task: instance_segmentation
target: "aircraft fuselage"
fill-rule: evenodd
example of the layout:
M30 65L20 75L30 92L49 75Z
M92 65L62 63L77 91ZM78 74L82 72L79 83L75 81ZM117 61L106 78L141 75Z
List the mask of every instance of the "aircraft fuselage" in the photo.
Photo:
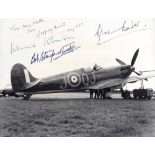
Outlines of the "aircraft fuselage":
M117 79L124 79L128 77L131 73L133 70L133 68L129 65L123 65L123 66L107 68L101 68L97 70L91 69L93 70L86 70L82 68L77 70L75 70L68 72L45 78L39 80L39 81L37 84L30 88L22 91L31 93L35 92L36 93L42 92L46 93L51 92L72 91L77 90L87 90L93 86L103 81Z

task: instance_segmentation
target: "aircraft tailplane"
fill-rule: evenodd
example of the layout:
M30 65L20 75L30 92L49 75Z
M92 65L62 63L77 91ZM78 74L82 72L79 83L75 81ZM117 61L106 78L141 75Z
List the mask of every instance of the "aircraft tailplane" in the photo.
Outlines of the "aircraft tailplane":
M26 67L23 65L19 63L15 64L12 68L11 73L11 82L13 91L17 92L24 91L25 88L27 84L28 84L37 80L37 78L33 77Z

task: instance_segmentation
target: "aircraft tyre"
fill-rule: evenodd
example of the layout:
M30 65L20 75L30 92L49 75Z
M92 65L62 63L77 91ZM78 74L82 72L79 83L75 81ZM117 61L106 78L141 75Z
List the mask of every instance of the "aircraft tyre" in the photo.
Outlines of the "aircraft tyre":
M134 95L134 99L137 100L137 95Z
M130 99L130 93L127 89L126 91L124 91L123 95L123 99Z
M3 97L6 97L6 94L4 92Z
M30 95L24 95L23 98L23 100L27 100L32 96Z

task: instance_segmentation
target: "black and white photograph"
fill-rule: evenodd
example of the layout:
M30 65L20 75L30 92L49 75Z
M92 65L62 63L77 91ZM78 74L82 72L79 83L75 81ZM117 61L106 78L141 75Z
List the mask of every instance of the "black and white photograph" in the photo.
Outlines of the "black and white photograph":
M154 62L155 54L155 19L151 18L95 18L90 19L82 18L54 18L56 19L48 18L4 18L0 20L0 76L0 136L3 137L155 137L155 131L155 60Z

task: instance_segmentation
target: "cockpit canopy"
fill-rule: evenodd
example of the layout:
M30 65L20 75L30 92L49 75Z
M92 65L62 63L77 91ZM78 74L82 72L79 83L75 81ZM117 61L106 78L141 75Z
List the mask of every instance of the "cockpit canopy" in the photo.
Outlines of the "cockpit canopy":
M93 66L93 70L97 71L103 69L102 67L96 64Z
M92 67L93 68L89 67L84 69L83 67L83 69L88 72L91 71L97 71L103 69L102 67L96 64Z

